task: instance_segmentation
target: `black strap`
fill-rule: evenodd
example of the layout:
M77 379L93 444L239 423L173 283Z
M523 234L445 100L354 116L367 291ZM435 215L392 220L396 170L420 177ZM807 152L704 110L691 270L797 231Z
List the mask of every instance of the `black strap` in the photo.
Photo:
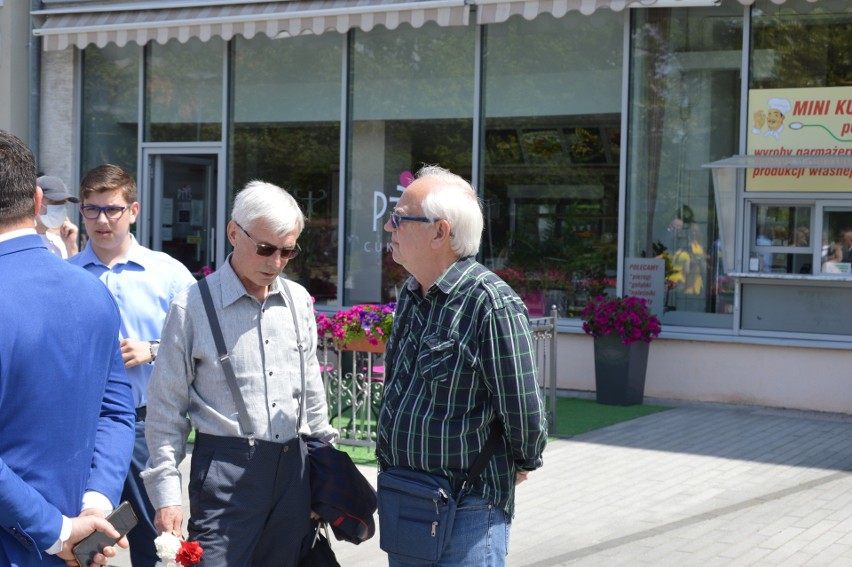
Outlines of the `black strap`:
M485 468L492 455L494 454L499 444L502 439L503 429L499 419L495 418L492 422L491 429L485 445L471 467L467 477L463 484L461 491L462 495L470 488L474 485Z
M301 385L302 389L300 399L299 416L299 420L297 424L297 436L301 426L303 415L303 408L306 402L306 385L304 349L300 336L297 316L293 299L288 286L285 280L282 278L278 280L282 287L291 311L300 359Z
M254 443L254 432L249 419L249 415L237 383L234 371L226 348L225 343L206 278L199 280L199 287L218 354L221 365L226 376L228 385L237 408L239 425L242 432L248 437L250 444Z

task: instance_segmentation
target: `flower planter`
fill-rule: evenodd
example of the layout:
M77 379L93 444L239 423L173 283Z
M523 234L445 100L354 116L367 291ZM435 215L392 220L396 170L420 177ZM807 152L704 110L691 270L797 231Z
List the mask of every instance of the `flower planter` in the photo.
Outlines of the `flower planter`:
M365 337L359 337L359 338L352 340L345 344L337 342L337 348L342 351L350 351L374 353L385 353L385 344L381 342L378 344L373 344Z
M637 341L626 346L617 335L608 335L594 338L594 356L595 366L596 400L600 403L608 405L634 405L643 403L645 381L649 348L649 342Z
M530 316L541 316L545 314L545 309L544 292L540 289L536 289L534 290L527 290L523 296L523 300L527 307Z

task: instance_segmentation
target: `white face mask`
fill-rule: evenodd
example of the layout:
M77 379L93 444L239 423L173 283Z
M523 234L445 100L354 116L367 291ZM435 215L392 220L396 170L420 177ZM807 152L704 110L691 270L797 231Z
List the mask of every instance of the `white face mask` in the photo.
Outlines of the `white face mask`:
M67 215L67 210L66 205L62 204L63 205L46 205L46 214L39 215L39 219L43 225L49 228L59 228L65 220Z

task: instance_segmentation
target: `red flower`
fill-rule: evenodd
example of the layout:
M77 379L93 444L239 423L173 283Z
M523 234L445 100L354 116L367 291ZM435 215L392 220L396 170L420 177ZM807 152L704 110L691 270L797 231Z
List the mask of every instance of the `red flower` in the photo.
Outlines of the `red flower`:
M177 563L185 567L187 567L199 563L203 554L203 550L198 542L194 542L182 541L180 549L177 554L175 559Z

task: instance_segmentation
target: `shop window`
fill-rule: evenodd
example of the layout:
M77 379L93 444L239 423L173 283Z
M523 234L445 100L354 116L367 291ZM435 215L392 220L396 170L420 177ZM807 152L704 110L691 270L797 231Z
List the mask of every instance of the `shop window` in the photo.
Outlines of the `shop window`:
M387 248L390 238L383 227L400 196L416 171L424 164L438 164L466 178L471 179L473 142L475 27L443 27L429 23L418 29L402 26L394 31L376 27L368 33L356 29L352 34L349 103L351 110L351 122L347 147L348 165L345 202L344 269L344 287L341 299L344 304L375 303L394 300L407 276L405 270L393 261Z
M591 296L615 291L617 263L619 166L621 149L621 96L624 22L622 14L599 11L592 20L576 12L557 19L545 14L531 21L519 18L486 28L484 45L485 123L481 152L486 225L482 248L483 262L506 280L524 298L531 316L544 315L555 305L561 317L577 316ZM593 20L594 34L588 31Z
M743 17L742 6L735 2L725 2L719 7L701 8L631 10L630 90L626 188L625 258L660 258L664 260L665 282L662 322L667 326L732 327L734 279L726 272L711 173L700 165L738 153Z
M129 44L123 47L110 44L103 48L89 47L84 50L82 56L82 68L81 171L85 173L96 166L105 163L112 163L123 167L135 177L137 168L137 150L139 115L138 107L139 93L139 70L142 48L135 44Z
M338 304L338 238L342 57L345 39L336 33L275 40L259 34L250 40L238 36L233 42L231 98L233 122L230 137L231 187L238 189L253 179L265 180L286 188L299 203L307 218L306 227L299 239L302 251L297 259L288 263L287 276L306 287L318 304Z
M147 45L145 99L145 142L191 142L220 141L222 137L222 104L224 87L223 76L225 45L221 38L215 36L206 42L193 38L183 44L174 39L164 45L154 42Z

